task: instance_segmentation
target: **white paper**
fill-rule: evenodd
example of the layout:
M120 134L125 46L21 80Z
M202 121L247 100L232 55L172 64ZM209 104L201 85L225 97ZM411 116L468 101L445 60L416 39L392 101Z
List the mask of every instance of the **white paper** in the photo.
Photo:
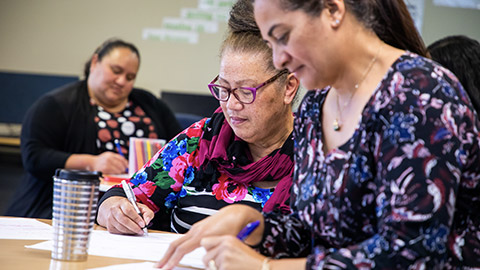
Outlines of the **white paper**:
M150 269L155 269L154 267L155 263L151 262L143 262L141 263L137 263L121 264L106 266L107 267L92 268L89 270L129 270L133 269L137 270Z
M161 259L167 250L170 243L183 235L178 234L160 233L149 233L148 236L132 236L111 234L106 231L100 231L94 230L90 236L88 254L92 255L101 256L123 258L150 261L157 261ZM181 260L180 264L191 267L200 268L204 267L202 259L206 252L203 248L198 248L187 255ZM53 241L46 241L25 247L29 248L48 250L52 251Z
M0 239L9 239L32 240L48 240L52 239L52 235L53 231L52 226L34 219L20 218L0 218Z
M137 263L121 264L108 266L104 267L95 268L91 268L88 270L129 270L133 269L137 270L150 269L157 269L159 268L154 268L155 263L151 262L143 262L141 263ZM175 267L174 270L191 270L191 268Z

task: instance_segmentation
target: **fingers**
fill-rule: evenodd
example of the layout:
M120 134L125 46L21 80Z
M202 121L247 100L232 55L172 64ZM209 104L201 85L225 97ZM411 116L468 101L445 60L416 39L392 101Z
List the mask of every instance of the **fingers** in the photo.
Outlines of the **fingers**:
M220 253L219 248L222 240L229 239L225 237L206 237L201 240L200 245L204 247L205 248L207 252L205 256L204 256L202 260L207 269L210 267L211 261L215 262L215 266L223 264L222 263L222 258L219 253Z
M126 228L129 234L136 234L143 235L143 228L147 226L144 220L135 210L133 206L128 200L124 198L124 202L120 206L120 211L115 211L114 216L117 222L121 224L123 228Z
M142 228L145 227L145 223L142 217L138 215L133 206L126 198L122 197L111 197L104 201L99 212L99 216L102 216L102 224L106 227L109 232L119 234L138 234L142 236L143 232Z
M108 152L107 159L106 158L105 168L106 172L104 173L120 174L125 173L128 167L128 161L122 156L116 153L110 152Z
M130 235L135 234L137 233L132 231L126 227L121 223L117 221L113 221L115 222L109 222L106 227L109 232L115 234L126 234Z
M213 249L218 246L223 242L227 241L232 241L232 237L234 239L233 241L239 240L232 236L214 236L212 237L205 237L201 239L200 244L201 246L205 248L207 252L209 252Z
M188 232L187 235L172 242L166 252L164 256L155 266L164 269L169 270L174 268L181 260L186 254L196 249L199 245L200 241L188 236Z
M165 269L172 269L179 263L183 256L192 251L200 246L200 241L203 237L223 235L234 235L239 232L242 227L252 219L248 214L252 212L256 215L261 215L258 211L248 206L236 205L238 206L232 205L223 208L216 214L202 220L193 225L186 235L176 241L172 242L164 256L157 264L156 266Z
M145 205L140 203L138 203L138 206L142 214L143 219L145 224L147 224L144 226L148 226L148 225L154 217L154 215L155 215L153 211Z
M136 211L132 204L131 204L129 200L128 203L122 203L120 208L124 215L125 216L135 223L138 227L142 228L146 227L146 222L145 222L143 217ZM124 216L120 215L117 217L121 218ZM140 203L136 205L140 208ZM125 225L129 225L131 223L129 223Z
M120 154L109 151L107 151L103 153L99 155L98 155L95 161L94 168L96 170L101 171L106 174L120 174L125 173L125 172L128 167L128 161L122 156Z
M264 257L256 252L251 248L234 236L228 235L229 236L211 237L206 237L201 240L201 245L205 248L207 252L203 259L203 263L207 266L214 263L216 269L231 269L235 270L252 269L261 269L261 265L263 261Z

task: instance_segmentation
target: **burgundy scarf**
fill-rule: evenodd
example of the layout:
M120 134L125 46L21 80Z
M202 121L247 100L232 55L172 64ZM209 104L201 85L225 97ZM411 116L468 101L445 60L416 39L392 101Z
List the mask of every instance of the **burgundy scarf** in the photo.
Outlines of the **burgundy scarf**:
M221 108L218 108L213 115L203 136L199 146L199 154L201 166L213 166L219 171L238 183L249 184L253 182L266 181L275 181L280 180L270 198L265 205L263 209L264 212L269 212L278 208L283 211L288 211L289 207L286 203L290 195L290 189L292 182L292 175L294 166L293 161L293 139L291 134L287 139L281 148L274 151L256 162L252 162L251 155L247 143L235 135L224 116Z

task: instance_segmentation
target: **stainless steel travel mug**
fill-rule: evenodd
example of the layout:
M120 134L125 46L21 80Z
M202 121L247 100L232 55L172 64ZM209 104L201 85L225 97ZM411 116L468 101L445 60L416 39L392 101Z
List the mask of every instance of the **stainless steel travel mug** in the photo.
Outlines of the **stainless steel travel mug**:
M53 217L52 221L53 231L53 240L52 259L70 261L82 261L87 259L87 253L90 233L93 228L97 207L97 203L99 195L99 187L101 172L96 172L77 170L57 169L54 176L53 205Z

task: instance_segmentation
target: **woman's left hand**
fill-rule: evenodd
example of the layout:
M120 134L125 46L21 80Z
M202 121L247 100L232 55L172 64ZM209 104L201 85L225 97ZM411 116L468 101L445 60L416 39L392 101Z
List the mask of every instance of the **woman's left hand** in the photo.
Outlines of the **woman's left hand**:
M202 239L200 244L206 249L207 253L202 260L206 266L206 269L228 270L232 270L239 269L237 270L250 269L262 269L262 264L265 258L250 247L235 237L230 235L222 236L206 237ZM215 268L210 266L210 264L215 264Z

